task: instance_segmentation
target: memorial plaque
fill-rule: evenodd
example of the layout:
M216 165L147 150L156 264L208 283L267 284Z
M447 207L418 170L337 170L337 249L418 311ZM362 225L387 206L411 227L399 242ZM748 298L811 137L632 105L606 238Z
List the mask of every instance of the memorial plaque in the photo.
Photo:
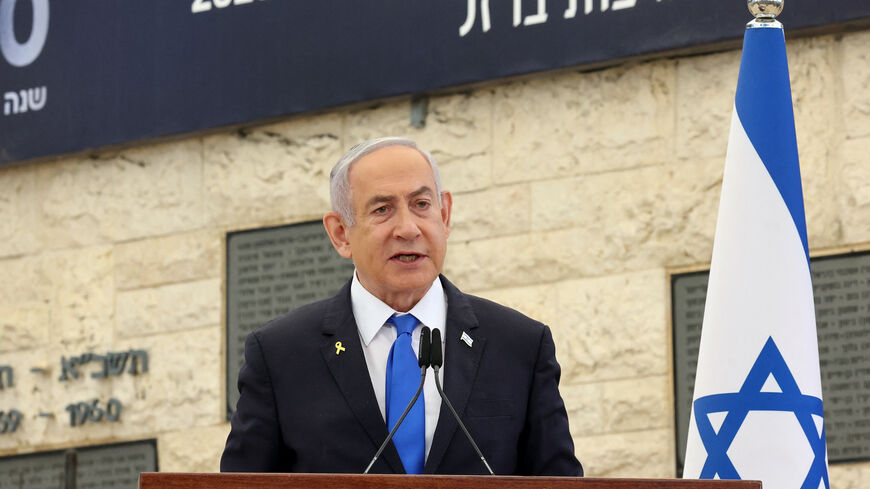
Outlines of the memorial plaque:
M112 488L117 489L137 489L140 471L157 472L156 440L145 440L135 442L79 448L75 449L77 457L76 472L76 489ZM0 489L64 489L65 451L53 451L0 458Z
M870 460L870 253L864 254L825 258L813 261L814 296L819 344L827 442L829 459L833 461Z
M156 442L152 441L125 444L104 446L83 449L78 453L77 468L77 489L115 488L119 489L124 488L137 489L138 485L139 474L144 471L153 472L157 470Z
M64 477L65 461L63 452L52 452L0 458L0 489L62 489L64 485Z
M685 457L685 446L690 416L691 401L693 393L701 331L709 272L701 272L674 276L672 289L673 301L672 312L673 316L674 368L675 409L676 413L678 442L677 451L680 471Z
M227 415L229 420L239 398L237 386L238 372L244 362L244 344L249 333L269 320L306 304L332 296L351 278L354 268L351 260L342 258L334 249L320 220L301 224L230 233L227 237Z
M870 459L870 253L853 254L814 258L811 263L822 382L828 457L830 462L844 462ZM672 281L675 395L678 473L682 473L700 336L709 271L673 276Z

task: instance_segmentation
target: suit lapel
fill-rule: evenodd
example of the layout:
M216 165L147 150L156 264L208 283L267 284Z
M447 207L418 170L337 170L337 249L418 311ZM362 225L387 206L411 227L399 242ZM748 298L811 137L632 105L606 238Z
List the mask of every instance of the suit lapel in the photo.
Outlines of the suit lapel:
M374 456L376 450L387 436L388 432L372 387L356 323L352 311L350 300L350 282L335 297L324 318L320 350L329 369L352 412L366 431L374 446L370 456ZM395 473L404 473L404 468L392 441L385 449L380 458L386 462ZM337 346L339 342L344 350L340 350ZM359 467L361 471L366 467Z
M476 376L486 341L478 329L478 323L470 304L464 295L442 275L441 280L447 296L448 307L446 319L444 366L444 392L461 418L464 417L465 410ZM451 441L458 431L458 424L443 402L430 451L423 473L436 473ZM473 346L470 347L460 339L464 331L473 338Z

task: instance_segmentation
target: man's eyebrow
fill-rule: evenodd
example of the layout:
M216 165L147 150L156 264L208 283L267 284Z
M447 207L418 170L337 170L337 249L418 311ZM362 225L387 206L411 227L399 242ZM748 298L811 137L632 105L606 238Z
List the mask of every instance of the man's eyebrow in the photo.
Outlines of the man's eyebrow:
M427 186L423 186L408 195L412 198L427 194L432 195L434 195L434 191L429 187Z
M390 195L375 195L368 200L365 205L365 208L370 208L379 204L387 203L391 203L395 201L397 197ZM434 191L428 186L423 186L408 194L408 198L413 198L425 195L434 195Z
M375 195L366 202L365 207L369 208L378 204L394 202L395 197L388 195Z

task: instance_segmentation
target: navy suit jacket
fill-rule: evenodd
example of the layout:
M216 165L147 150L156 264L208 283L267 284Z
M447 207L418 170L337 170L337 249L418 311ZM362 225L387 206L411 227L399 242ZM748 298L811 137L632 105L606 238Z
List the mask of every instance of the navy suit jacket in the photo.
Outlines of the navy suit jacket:
M352 310L349 283L333 298L308 305L273 320L248 336L245 348L245 362L238 379L240 396L221 462L221 472L306 472L361 473L388 434L369 376ZM582 475L582 468L575 456L565 408L558 390L560 368L556 361L554 344L548 327L513 310L462 292L441 276L448 303L445 338L444 390L497 475ZM485 468L443 402L424 473L484 474ZM370 471L374 473L405 473L392 441ZM474 340L471 347L459 339L464 331ZM345 350L337 354L335 343L340 341Z

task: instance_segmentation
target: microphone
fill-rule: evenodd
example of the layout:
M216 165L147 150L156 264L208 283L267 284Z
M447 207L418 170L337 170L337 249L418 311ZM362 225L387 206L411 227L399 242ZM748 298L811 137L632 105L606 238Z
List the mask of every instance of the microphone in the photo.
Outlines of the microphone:
M432 334L431 345L431 364L434 370L435 380L437 390L440 396L456 420L490 475L495 475L492 469L483 455L442 389L439 377L439 371L443 363L440 329L433 329L431 333Z
M420 341L418 351L418 364L421 369L421 379L416 393L406 407L401 416L387 436L362 474L368 474L370 470L396 432L410 410L417 400L423 388L427 371L431 361L430 350L430 329L424 325L421 330Z
M423 370L423 376L431 364L431 346L430 327L422 326L420 340L418 351L418 364Z

